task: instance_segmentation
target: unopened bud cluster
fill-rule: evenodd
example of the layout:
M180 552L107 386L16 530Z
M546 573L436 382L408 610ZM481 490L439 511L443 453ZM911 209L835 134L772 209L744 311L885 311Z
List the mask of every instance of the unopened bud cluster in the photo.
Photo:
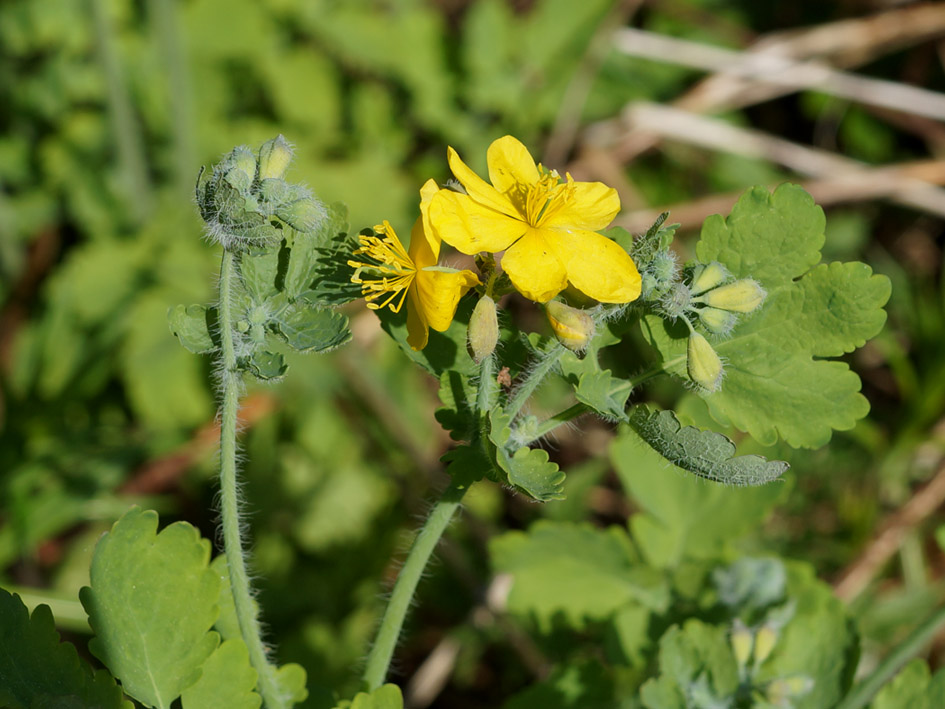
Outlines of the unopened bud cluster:
M750 683L753 676L771 655L779 639L777 625L767 622L756 630L751 629L739 620L736 620L730 636L730 645L737 665L740 678ZM762 691L767 701L776 706L793 706L792 701L808 693L813 686L811 679L804 676L790 676L771 680L757 689Z
M209 178L198 184L196 198L209 235L228 249L278 242L282 237L282 228L286 225L299 231L313 231L326 215L324 206L303 186L286 182L284 177L292 157L292 148L281 134L262 146L257 154L244 146L237 147L215 166Z

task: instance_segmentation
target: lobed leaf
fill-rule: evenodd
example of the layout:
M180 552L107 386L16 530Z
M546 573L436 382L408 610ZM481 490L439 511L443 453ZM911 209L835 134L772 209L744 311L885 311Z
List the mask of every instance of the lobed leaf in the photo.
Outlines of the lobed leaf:
M808 194L795 185L784 184L772 194L759 186L745 193L726 220L716 215L706 220L696 251L701 262L720 261L738 278L755 278L768 293L764 307L737 326L731 338L712 344L725 363L725 378L718 393L702 393L715 420L742 429L767 446L776 442L779 436L792 446L815 448L827 443L833 431L849 429L869 411L868 401L860 393L860 379L846 364L825 359L853 351L879 332L886 318L882 308L890 296L890 281L859 262L816 266L824 240L824 215ZM685 359L688 330L680 323L671 325L653 314L643 318L644 331L663 357L668 372L687 377Z
M360 692L350 701L346 700L339 703L334 709L403 709L403 700L400 688L396 685L386 684L371 692Z
M74 646L68 643L61 643L48 605L39 605L31 614L18 596L0 589L0 666L0 706L18 709L65 707L69 709L130 709L131 703L124 700L122 691L105 669L94 672L85 662L81 661Z
M270 380L277 379L283 376L289 367L285 362L284 357L281 353L276 353L260 350L253 353L252 357L248 360L247 365L248 369L253 375L262 380Z
M180 341L181 345L191 352L197 354L203 354L215 351L218 346L214 333L216 324L216 312L214 308L208 308L202 305L177 305L168 310L168 323L171 331Z
M510 455L506 446L510 443L511 432L509 416L497 407L490 414L490 428L489 439L495 446L494 453L494 462L498 468L505 472L509 483L535 499L543 502L564 498L563 483L566 476L556 463L550 462L548 454L545 450L521 446Z
M200 677L200 667L217 647L220 636L210 630L218 615L219 577L209 568L210 546L190 524L178 522L157 533L158 515L133 506L96 545L90 572L91 585L81 590L80 597L96 636L90 641L89 648L121 682L125 691L146 706L166 708Z
M507 605L512 612L534 617L541 628L549 629L558 614L574 628L583 629L589 621L605 620L627 605L639 605L657 612L665 611L669 602L669 591L663 575L640 562L625 531L617 526L602 530L587 524L541 520L532 525L527 532L513 531L491 540L490 553L495 571L512 575L513 581Z
M770 461L759 455L735 456L736 450L734 443L723 435L713 431L701 430L693 426L682 426L672 410L661 411L641 405L634 408L629 418L629 424L646 443L674 465L704 478L718 482L738 486L752 486L765 484L780 477L791 466L783 461Z
M213 706L225 707L229 709L258 709L262 703L262 698L254 690L257 678L257 672L250 664L248 651L242 639L234 638L224 642L218 646L201 667L202 672L198 680L182 692L181 699L183 709L202 709Z
M336 311L309 306L304 308L291 308L276 318L276 326L289 345L295 349L304 352L326 352L347 342L351 337L346 316Z
M882 688L870 705L870 709L901 709L905 707L912 709L934 709L945 706L945 670L939 670L932 676L926 662L922 659L916 658L906 664L894 678Z

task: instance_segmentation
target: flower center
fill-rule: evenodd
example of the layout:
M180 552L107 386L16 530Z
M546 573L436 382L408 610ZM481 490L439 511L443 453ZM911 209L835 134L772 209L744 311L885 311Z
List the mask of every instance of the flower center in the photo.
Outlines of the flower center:
M361 247L353 252L354 256L362 255L366 257L365 261L349 260L348 265L356 269L350 280L362 286L362 296L366 299L368 309L380 309L390 305L392 312L399 312L404 302L408 288L416 276L416 267L389 223L385 220L383 224L374 227L375 235L359 235ZM382 302L374 302L388 294Z
M523 213L528 224L533 227L537 228L550 217L564 207L571 198L575 190L574 181L570 174L566 174L566 183L560 184L560 174L555 170L548 172L540 165L538 165L541 175L536 183L527 186L524 200Z

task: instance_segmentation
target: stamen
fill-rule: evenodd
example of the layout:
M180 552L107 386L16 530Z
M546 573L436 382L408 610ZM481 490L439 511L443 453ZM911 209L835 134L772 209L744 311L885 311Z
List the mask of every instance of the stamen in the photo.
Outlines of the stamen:
M351 277L351 282L362 285L362 293L369 309L379 309L389 306L394 313L399 312L404 302L408 289L416 275L416 267L391 226L386 220L383 224L373 227L377 235L359 235L360 248L353 252L352 256L365 255L367 260L361 261L352 259L347 262L355 270ZM374 278L365 278L365 275L376 275ZM388 294L381 302L374 302Z

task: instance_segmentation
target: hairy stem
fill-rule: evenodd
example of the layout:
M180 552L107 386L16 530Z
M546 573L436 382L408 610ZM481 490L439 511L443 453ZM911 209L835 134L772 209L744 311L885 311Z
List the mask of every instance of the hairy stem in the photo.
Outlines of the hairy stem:
M257 687L267 709L282 709L286 704L279 691L275 667L268 662L260 630L257 614L252 602L252 594L243 551L240 527L236 456L237 417L241 375L238 369L234 340L234 323L231 311L234 285L238 276L236 270L236 256L230 250L224 249L220 280L219 322L222 348L222 363L221 382L222 396L220 456L221 514L225 556L236 613L242 637L248 649L251 663L258 673Z
M551 373L567 349L555 342L549 351L545 351L534 368L516 390L506 412L513 421L537 388L549 373Z
M405 618L420 579L429 560L442 535L459 507L468 486L454 478L434 506L426 521L415 539L396 581L377 633L374 644L368 656L362 680L370 692L384 684L396 644L400 636ZM493 357L486 357L480 365L480 378L476 404L480 420L480 431L484 430L486 417L493 404L496 388Z

